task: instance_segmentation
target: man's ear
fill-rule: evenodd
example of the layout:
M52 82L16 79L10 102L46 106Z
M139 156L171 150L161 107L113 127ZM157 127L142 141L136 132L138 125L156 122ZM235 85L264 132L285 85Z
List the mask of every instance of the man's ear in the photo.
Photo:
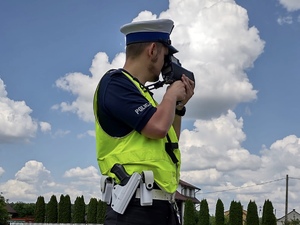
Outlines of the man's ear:
M154 58L157 54L157 47L156 42L155 44L154 42L150 44L148 50L148 54L151 58L152 57L154 56Z

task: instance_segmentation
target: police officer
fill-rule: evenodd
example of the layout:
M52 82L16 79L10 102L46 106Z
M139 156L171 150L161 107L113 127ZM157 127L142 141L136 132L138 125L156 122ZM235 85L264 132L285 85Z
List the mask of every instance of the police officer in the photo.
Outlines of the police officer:
M126 37L126 60L123 68L108 71L101 79L95 92L94 101L94 109L96 124L96 141L97 159L101 173L117 180L115 174L110 171L114 164L118 163L123 165L128 174L150 170L154 173L155 188L165 194L161 196L173 196L176 191L179 180L180 166L180 152L178 148L178 142L181 126L181 118L185 113L185 105L194 94L194 83L183 74L182 79L171 84L167 89L162 100L159 104L153 99L152 94L145 85L145 83L158 81L160 73L164 63L164 59L166 55L178 52L171 44L170 37L173 27L173 21L168 19L159 19L147 21L134 22L121 27L121 31ZM176 224L176 219L170 202L164 198L153 200L152 206L141 206L139 200L134 196L123 214L118 214L108 205L104 225L121 225L130 224L159 225Z

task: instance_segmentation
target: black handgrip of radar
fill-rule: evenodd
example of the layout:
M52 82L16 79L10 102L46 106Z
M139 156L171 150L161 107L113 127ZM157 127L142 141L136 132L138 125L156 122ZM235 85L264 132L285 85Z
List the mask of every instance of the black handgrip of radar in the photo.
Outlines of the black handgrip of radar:
M111 172L115 174L120 181L120 185L122 186L126 185L130 178L130 176L125 170L124 166L120 164L113 164L115 165L111 168Z

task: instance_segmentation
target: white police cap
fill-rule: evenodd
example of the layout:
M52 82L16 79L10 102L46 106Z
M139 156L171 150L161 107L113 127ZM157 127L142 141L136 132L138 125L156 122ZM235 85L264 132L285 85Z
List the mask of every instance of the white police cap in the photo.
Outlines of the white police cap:
M156 20L141 21L129 23L122 26L120 30L126 37L126 45L129 45L134 43L151 42L160 42L165 45L169 50L169 54L173 54L179 51L171 45L170 35L173 29L174 25L173 21L169 19L158 19Z

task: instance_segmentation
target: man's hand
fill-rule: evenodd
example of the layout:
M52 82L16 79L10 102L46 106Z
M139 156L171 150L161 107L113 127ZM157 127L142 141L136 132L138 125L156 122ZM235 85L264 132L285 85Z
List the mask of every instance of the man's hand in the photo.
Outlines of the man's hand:
M168 85L167 90L165 96L167 96L172 98L176 101L175 102L181 101L186 98L186 92L185 85L181 80L177 80L169 86Z
M176 107L180 110L189 100L193 96L194 92L194 82L184 75L183 74L182 80L176 81L168 87L166 92L161 103L157 106L157 110L150 119L141 132L145 136L152 139L157 139L164 138L168 132L173 123L178 139L179 138L180 130L181 118L175 118L175 112L176 102L181 102L181 104ZM177 122L178 126L174 124L175 119Z
M183 99L180 101L182 105L185 105L190 99L194 94L195 83L185 75L183 73L182 78L182 82L184 83L186 94L185 99Z
M180 102L180 106L183 107L189 100L194 94L194 90L195 86L194 82L188 78L188 77L183 74L181 80L176 81L168 87L168 88L167 92L175 97L177 102Z

